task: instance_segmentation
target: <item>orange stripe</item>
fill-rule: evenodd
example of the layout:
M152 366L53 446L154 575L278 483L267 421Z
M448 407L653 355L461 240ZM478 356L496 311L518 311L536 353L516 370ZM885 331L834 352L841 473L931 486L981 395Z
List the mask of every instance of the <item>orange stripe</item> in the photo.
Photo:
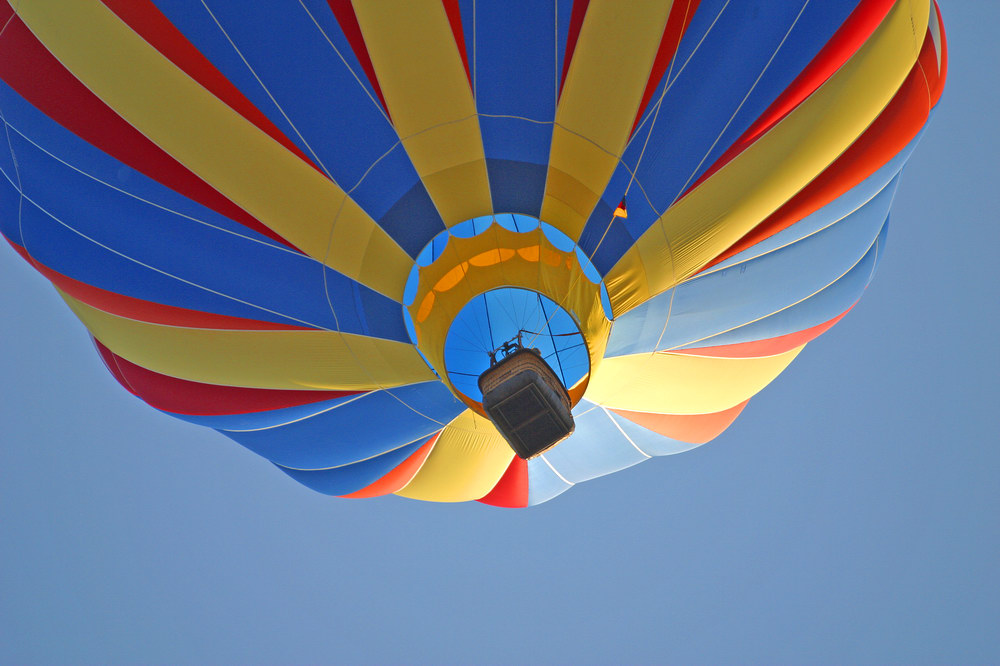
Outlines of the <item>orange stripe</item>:
M682 415L663 414L644 412L636 412L619 409L610 409L615 413L647 429L675 440L697 444L703 444L713 439L724 431L736 418L748 403L750 399L724 411L710 414Z
M352 493L340 496L347 498L367 498L391 494L403 488L414 476L419 470L432 449L435 442L440 433L433 436L412 454L396 467L384 476L366 487Z

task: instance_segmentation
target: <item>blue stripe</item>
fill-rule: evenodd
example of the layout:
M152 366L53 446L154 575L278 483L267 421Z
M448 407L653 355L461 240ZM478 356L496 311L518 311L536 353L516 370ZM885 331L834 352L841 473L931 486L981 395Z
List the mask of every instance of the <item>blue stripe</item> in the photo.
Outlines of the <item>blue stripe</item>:
M414 171L412 179L405 180L411 184L408 189L390 187L396 198L391 201L384 199L387 190L386 186L399 180L400 174L414 170L401 145L399 145L372 169L365 179L351 195L376 221L383 230L413 258L439 233L445 230L444 224L424 185Z
M474 88L494 207L496 212L516 212L537 216L542 203L556 104L555 8L548 3L529 3L517 6L506 3L480 3L475 5L475 45L467 53L475 65Z
M293 325L317 327L408 342L399 304L308 258L193 203L91 147L36 113L32 113L23 105L10 104L22 126L12 126L30 136L45 137L44 150L57 151L53 157L11 129L8 133L18 161L18 172L4 171L0 189L11 189L20 181L31 202L23 202L19 228L16 216L5 216L0 223L5 234L20 239L36 259L54 270L102 289L157 303L211 313ZM119 187L119 173L129 181ZM177 212L161 207L176 205Z
M277 466L282 471L292 478L309 488L328 495L346 495L365 488L389 473L422 445L424 441L419 441L364 461L328 470L298 470Z
M663 436L584 400L574 410L577 428L574 434L543 455L552 468L539 458L529 461L529 506L542 503L569 489L573 484L615 472L646 460L651 456L671 455L696 448L701 445L683 442ZM552 469L558 470L558 476Z
M511 3L477 3L476 10L475 48L467 54L476 62L474 84L478 113L488 115L509 115L537 121L551 121L555 114L556 102L556 81L554 37L555 25L555 11L550 3L534 2L515 5Z
M544 193L547 171L545 164L536 164L516 161L487 158L486 162L490 183L494 211L498 213L519 213L538 218L540 214Z
M675 56L672 81L662 80L643 119L644 124L628 145L619 168L601 197L607 207L617 205L633 172L655 210L643 208L622 223L629 234L608 235L595 256L594 263L604 275L655 221L699 176L705 172L787 87L821 49L855 7L858 0L807 3L729 3L722 11L720 2L702 2ZM589 253L594 251L608 219L595 210L581 238L581 246ZM666 86L670 85L658 109L656 103ZM634 186L630 193L639 194Z
M762 254L795 242L847 216L869 201L896 179L900 171L923 134L923 129L920 134L892 159L859 184L826 205L784 230L750 247L718 265L714 270L730 267ZM635 352L621 350L630 349L648 351L654 348L662 333L670 305L670 291L644 303L616 320L609 347L609 356ZM830 309L838 306L824 307L819 310L830 315L822 319L808 317L802 320L813 322L799 328L783 328L783 334L795 332L824 322L847 309L853 303L853 299L845 303L842 299L836 299L836 303L843 305L839 310ZM776 336L768 334L754 339L764 339ZM695 346L708 346L704 341ZM633 207L630 202L630 215ZM800 306L794 306L798 312Z
M23 247L23 240L20 228L20 213L21 195L14 183L18 180L12 161L0 158L0 232L10 241ZM9 150L3 150L7 157L11 154Z
M19 229L25 246L36 260L63 274L102 289L153 302L210 313L381 337L404 342L408 341L400 305L306 257L207 227L139 202L57 166L47 170L47 187L38 187L31 177L39 172L29 151L18 145L19 160L30 165L22 170L22 180L39 201L23 202ZM354 290L364 294L365 312L358 309ZM89 201L90 206L74 206L73 201ZM6 177L0 187L13 188ZM326 292L321 276L326 273Z
M667 329L657 349L663 350L683 346L774 313L806 298L827 286L849 271L866 253L878 235L888 214L895 189L894 182L869 203L836 224L792 244L741 264L700 276L677 287Z
M465 409L465 405L457 400L441 382L433 381L373 392L307 419L272 428L247 432L219 431L249 449L279 465L299 469L324 469L361 461L429 436L440 429Z
M147 177L81 139L43 114L0 80L0 105L5 119L11 126L7 134L13 138L20 132L39 146L39 150L47 152L85 172L92 177L157 206L188 216L264 244L287 249L287 247L199 204ZM10 163L6 154L0 166L13 182L17 182L16 176L10 169Z
M354 186L372 163L397 143L397 137L387 120L350 46L325 2L311 1L308 14L299 4L263 3L249 11L243 3L212 3L211 13L202 4L181 0L157 0L156 4L163 13L208 60L307 155L312 156L311 148L345 190ZM319 21L322 31L310 17L310 12Z
M318 162L342 188L412 256L444 226L434 206L422 205L408 225L401 225L399 215L388 215L395 204L414 188L424 190L418 175L399 143L399 139L327 3L317 0L306 2L308 13L299 4L261 3L250 11L241 3L214 4L211 10L222 29L199 7L193 9L180 0L158 0L157 5L188 39L249 99L307 155ZM409 203L412 214L416 202L429 203L425 192ZM246 60L245 64L235 51L233 43ZM411 237L419 231L423 241Z
M550 90L554 101L558 79L561 74L573 4L573 0L558 0L554 2L512 3L478 3L474 0L459 0L459 5L466 51L477 100L482 99L486 105L479 104L479 113L501 113L493 105L506 103L496 88L505 84L513 87L513 94L519 94L518 85L526 75L536 84L527 94L531 96L529 101L514 100L519 108L550 109L540 117L550 121L554 116L554 104L548 108L545 93ZM499 84L486 82L489 90L480 90L488 76L500 80Z

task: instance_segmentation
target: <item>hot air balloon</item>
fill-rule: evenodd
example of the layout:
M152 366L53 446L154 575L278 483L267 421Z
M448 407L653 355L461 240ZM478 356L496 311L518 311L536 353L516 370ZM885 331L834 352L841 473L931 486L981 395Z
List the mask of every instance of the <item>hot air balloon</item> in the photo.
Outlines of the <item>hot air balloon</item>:
M520 507L546 502L577 483L659 456L682 452L714 439L815 338L843 317L864 291L883 251L890 205L900 173L942 91L948 61L939 10L931 0L658 0L477 0L238 2L222 0L16 0L0 8L0 107L7 146L0 154L0 230L15 250L50 282L89 331L108 369L127 391L173 417L215 429L320 493L354 498L386 495ZM523 434L527 449L511 448Z

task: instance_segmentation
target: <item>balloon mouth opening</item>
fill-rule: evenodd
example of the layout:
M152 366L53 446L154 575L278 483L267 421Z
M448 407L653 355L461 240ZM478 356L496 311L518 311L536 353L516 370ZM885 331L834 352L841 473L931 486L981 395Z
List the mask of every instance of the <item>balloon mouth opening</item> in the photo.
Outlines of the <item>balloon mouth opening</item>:
M600 364L611 326L611 309L607 291L593 263L567 235L536 218L515 213L471 218L440 233L418 254L404 289L403 317L410 339L437 377L465 404L484 417L483 394L476 381L490 366L490 353L521 333L525 346L538 348L544 363L550 366L562 390L568 390L573 405L582 398L594 369Z
M444 357L447 376L454 388L470 401L482 404L483 392L479 382L481 376L505 357L503 345L520 338L520 348L537 349L540 359L550 367L554 377L564 392L581 383L590 372L590 361L586 341L572 315L545 295L528 289L505 287L486 292L470 300L453 320L445 340Z

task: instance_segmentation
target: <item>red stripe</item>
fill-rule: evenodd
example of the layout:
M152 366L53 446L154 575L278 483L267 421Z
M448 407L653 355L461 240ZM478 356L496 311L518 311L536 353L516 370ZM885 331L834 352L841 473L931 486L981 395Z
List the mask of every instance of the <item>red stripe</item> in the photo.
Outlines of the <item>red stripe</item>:
M117 362L117 357L107 347L102 344L95 338L91 335L91 339L95 346L105 366L108 370L119 383L123 387L131 394L139 397L137 391L133 389L124 373L122 371Z
M101 0L104 4L134 31L170 61L235 111L319 171L318 167L211 63L149 0Z
M157 409L178 414L207 416L212 415L243 414L266 411L314 403L364 392L351 391L281 390L225 386L191 381L172 377L146 369L119 356L95 339L95 343L103 360L116 379L129 391Z
M800 74L754 123L700 178L685 191L685 195L710 177L744 151L763 134L772 128L825 82L866 42L888 13L895 0L863 0L821 50Z
M315 330L314 328L210 313L157 303L108 291L77 280L47 267L31 257L26 249L7 238L8 243L29 263L56 286L70 296L107 313L143 322L181 327L232 330Z
M560 96L564 85L579 36L587 9L589 4L589 0L574 0L567 39L559 89Z
M710 414L678 415L628 411L620 409L609 409L617 414L647 429L675 440L696 444L702 444L710 441L723 432L737 417L750 400L748 400L727 410Z
M523 508L528 505L529 495L528 470L526 461L518 457L514 456L506 471L491 492L477 501L489 505L508 508Z
M932 40L928 32L920 56L909 75L888 105L862 135L835 161L813 181L736 243L700 270L706 270L786 228L829 203L864 180L900 152L917 135L928 119L932 101L931 92L937 84L936 71L936 56ZM933 68L929 69L925 64L933 58Z
M353 7L350 0L328 0L328 4L336 19L345 37L348 41L366 76L380 102L385 114L389 116L389 111L377 79L371 59L369 54Z
M735 344L673 350L669 353L724 358L754 358L772 356L790 351L814 339L829 329L847 314L853 306L834 318L816 326L790 334L762 340Z
M59 63L31 33L16 15L7 24L0 37L0 77L30 103L50 118L92 145L165 186L255 231L297 250L289 243L221 194L162 150L114 112Z
M698 7L700 0L677 0L671 8L650 74L630 132L630 137L634 132L652 96L675 55L680 42Z
M441 0L446 12L452 32L464 66L471 89L472 87L472 81L461 19L461 14L458 0Z
M431 437L417 450L396 467L384 476L366 487L352 493L340 496L347 498L367 498L386 495L396 492L408 484L420 469L432 449L435 442L440 432Z

